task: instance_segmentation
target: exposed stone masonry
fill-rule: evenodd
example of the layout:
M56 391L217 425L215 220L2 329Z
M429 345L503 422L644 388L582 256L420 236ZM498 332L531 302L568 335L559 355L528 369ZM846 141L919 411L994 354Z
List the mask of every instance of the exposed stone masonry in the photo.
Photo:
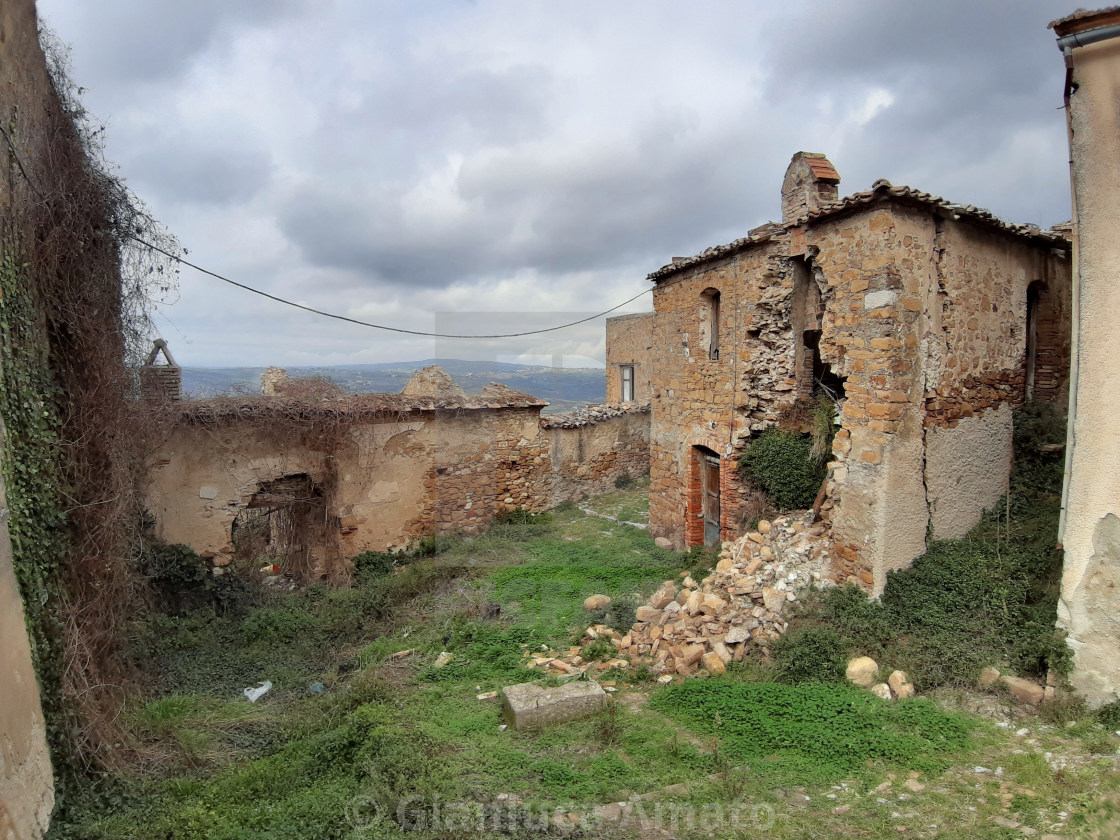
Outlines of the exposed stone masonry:
M829 198L839 177L823 157L799 153L791 164L783 190L784 223L762 226L739 240L672 263L655 272L651 446L651 532L680 548L705 541L699 463L712 453L720 458L720 538L736 538L753 509L752 491L737 474L737 458L754 434L783 420L798 398L814 397L825 382L841 408L827 488L838 560L855 577L872 577L871 589L882 589L887 572L923 553L931 508L952 509L959 526L967 529L1003 492L1010 459L1010 428L1002 409L1022 403L1030 386L1036 398L1063 399L1062 365L1068 357L1069 241L1062 232L1004 223L986 211L880 181L872 189L838 201ZM713 290L720 292L720 358L710 359L698 339L704 327L705 303ZM939 480L957 469L961 448L982 442L991 451L984 470L962 471L958 482ZM926 430L959 436L959 446L943 436L927 451ZM947 519L934 517L935 532L948 526Z

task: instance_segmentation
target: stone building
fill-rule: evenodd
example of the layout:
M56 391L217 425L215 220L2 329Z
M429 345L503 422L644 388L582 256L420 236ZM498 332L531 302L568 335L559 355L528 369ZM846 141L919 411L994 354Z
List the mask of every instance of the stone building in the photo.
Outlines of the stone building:
M1064 570L1057 622L1066 629L1076 664L1071 683L1095 707L1120 697L1120 631L1116 619L1120 606L1120 440L1116 433L1116 404L1120 381L1120 344L1116 337L1116 314L1120 309L1120 147L1120 112L1117 81L1120 77L1120 10L1115 7L1101 11L1076 13L1052 24L1066 65L1065 99L1070 139L1075 267L1073 286L1074 344L1070 386L1067 468L1060 539L1064 548Z
M751 490L737 473L737 459L753 435L789 416L798 402L826 393L838 404L838 425L823 507L843 576L855 575L876 592L882 589L887 571L905 566L924 551L927 531L938 537L961 537L1005 491L1010 469L1012 407L1026 399L1063 400L1069 347L1070 244L1061 232L1002 222L983 209L957 204L880 179L868 190L838 199L839 173L823 155L800 152L791 160L782 189L782 221L755 228L746 237L673 262L654 272L651 454L651 532L681 547L735 537L747 522Z
M652 392L651 381L652 372L651 357L653 342L653 313L639 313L608 318L606 322L606 400L608 404L632 402L648 403Z

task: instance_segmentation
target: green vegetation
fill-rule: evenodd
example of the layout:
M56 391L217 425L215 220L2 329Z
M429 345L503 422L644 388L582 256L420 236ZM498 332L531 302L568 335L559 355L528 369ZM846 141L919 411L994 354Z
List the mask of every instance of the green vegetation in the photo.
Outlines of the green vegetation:
M848 778L869 776L887 766L939 775L949 766L949 759L967 753L972 723L958 715L946 714L928 700L917 699L893 704L883 702L866 691L851 686L811 684L795 686L694 680L670 687L651 699L650 706L699 733L718 738L720 752L733 763L745 765L752 775L781 776L784 782L830 784Z
M868 654L888 669L905 669L920 692L943 685L972 685L985 665L1004 666L1021 675L1045 675L1050 667L1063 674L1070 668L1070 654L1060 634L1054 628L1062 558L1054 546L1061 479L1060 455L1045 452L1045 445L1065 439L1060 416L1050 409L1030 407L1017 415L1015 446L1018 454L1013 475L1011 497L962 540L933 542L909 570L891 572L879 602L870 601L855 587L825 590L806 600L806 607L774 650L779 672L791 680L843 681L842 663L852 653Z
M698 576L713 556L661 551L644 532L566 507L545 518L517 512L481 536L428 542L409 555L362 558L353 589L260 593L241 617L215 615L215 607L148 617L134 628L133 642L152 696L124 712L141 757L132 773L104 778L51 829L56 838L256 839L573 835L546 826L554 808L583 811L638 795L648 818L741 804L767 820L726 827L714 836L774 838L938 836L999 840L1021 835L991 821L996 817L1062 836L1110 817L1103 803L1119 801L1120 781L1104 754L1120 744L1111 731L1115 709L1093 715L1072 703L998 729L966 711L978 698L948 691L891 705L839 681L852 635L876 627L889 654L906 649L880 616L884 606L838 589L837 625L826 633L817 613L805 614L776 664L750 657L723 675L657 687L648 668L613 669L598 678L617 683L616 701L600 715L533 734L502 730L497 702L476 696L522 680L558 681L526 666L532 652L565 651L586 624L613 616L624 627L634 594L688 569ZM546 818L531 828L496 830L490 821L515 801ZM602 615L583 612L582 598L593 591L616 599ZM268 678L275 687L253 705L241 697L241 689ZM605 640L583 648L588 661L612 659L615 647ZM629 829L589 826L576 837L626 837ZM672 833L681 838L707 837L712 832L683 821ZM925 622L946 616L942 601L926 594ZM621 505L629 490L590 501L599 510ZM926 585L935 586L941 554L935 544ZM1008 555L1007 522L1000 522L1001 557ZM901 598L926 590L914 583L898 590ZM965 656L973 639L967 638L950 652ZM1011 734L1021 724L1032 731L1026 739ZM798 634L811 636L791 656ZM1008 602L986 600L992 613Z
M27 266L19 263L6 244L0 256L0 414L3 430L3 474L14 569L24 604L34 666L41 685L53 762L67 772L72 769L73 756L62 704L63 634L60 621L59 570L69 546L63 501L67 496L58 402L59 388L52 373Z
M740 468L756 487L762 490L777 507L783 510L807 508L812 505L827 472L825 455L814 456L814 436L772 426L762 432L745 450L739 460Z

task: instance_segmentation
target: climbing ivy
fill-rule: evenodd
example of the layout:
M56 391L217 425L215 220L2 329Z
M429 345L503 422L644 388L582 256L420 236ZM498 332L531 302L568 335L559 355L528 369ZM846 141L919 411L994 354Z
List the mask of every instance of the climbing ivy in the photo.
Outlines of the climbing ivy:
M12 548L14 569L23 600L34 665L38 674L54 766L63 770L72 764L61 707L62 629L59 619L58 571L68 545L65 511L61 505L65 494L60 444L59 391L49 368L45 332L28 280L27 268L7 247L0 257L0 418L3 424L3 451L0 463L5 484L7 523Z

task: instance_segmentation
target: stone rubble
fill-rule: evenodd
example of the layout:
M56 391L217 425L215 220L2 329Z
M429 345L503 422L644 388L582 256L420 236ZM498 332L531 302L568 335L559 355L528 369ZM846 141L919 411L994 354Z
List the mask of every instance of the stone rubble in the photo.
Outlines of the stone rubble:
M716 567L701 584L683 572L683 579L665 581L648 601L636 609L636 624L625 634L601 624L589 627L580 645L563 652L546 651L524 652L531 666L564 676L641 665L649 666L661 683L703 671L722 674L729 662L742 660L752 646L768 657L770 645L786 631L788 612L805 588L831 586L827 525L812 522L812 511L759 522L758 529L724 544ZM600 638L610 639L618 654L607 661L588 662L583 647Z

